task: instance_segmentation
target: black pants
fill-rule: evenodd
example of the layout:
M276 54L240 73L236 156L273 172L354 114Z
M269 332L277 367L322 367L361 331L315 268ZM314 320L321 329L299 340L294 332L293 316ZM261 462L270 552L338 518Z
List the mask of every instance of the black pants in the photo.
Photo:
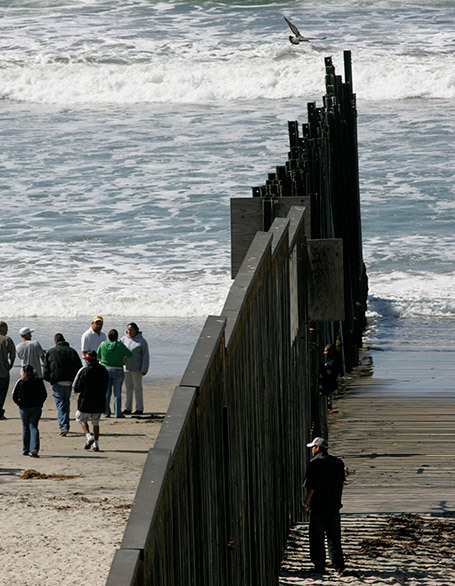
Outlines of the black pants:
M310 510L309 536L310 542L310 557L316 569L320 570L324 569L326 556L325 551L325 535L327 535L328 553L334 567L340 570L344 569L344 559L341 544L341 537L340 514L338 510L333 511L321 510Z
M0 378L0 418L2 418L5 412L3 408L7 394L9 384L10 380L10 374L8 373L6 377L4 377Z

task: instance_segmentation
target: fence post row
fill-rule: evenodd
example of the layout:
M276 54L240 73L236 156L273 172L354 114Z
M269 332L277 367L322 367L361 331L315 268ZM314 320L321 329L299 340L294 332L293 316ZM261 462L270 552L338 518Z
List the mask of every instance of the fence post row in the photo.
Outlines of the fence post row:
M318 108L315 103L308 103L308 122L301 126L301 134L298 121L290 121L288 125L290 148L286 164L276 167L275 173L269 173L265 185L252 188L253 198L238 198L231 200L231 270L234 278L257 228L268 231L275 217L283 217L283 210L287 213L290 205L303 205L310 209L311 227L307 232L308 239L341 239L343 249L344 311L339 320L343 324L329 324L324 320L315 320L315 336L321 340L338 337L344 341L343 350L347 373L358 363L358 350L362 344L362 334L366 324L365 317L368 283L362 252L362 243L358 165L356 97L352 90L351 51L344 51L345 82L337 75L330 56L325 59L326 79L326 93L323 98L323 106Z
M318 372L323 343L343 339L343 352L348 371L356 364L365 317L367 282L362 256L357 153L356 109L352 83L350 52L345 52L345 83L335 73L331 58L326 58L326 92L321 109L308 103L308 122L302 126L302 137L297 122L289 122L290 153L285 164L269 175L265 185L253 188L253 197L231 199L232 272L234 280L220 316L209 316L181 381L174 394L154 448L150 449L120 549L115 553L107 585L213 586L276 585L290 524L299 519L301 487L308 458L306 444L312 434L326 432L326 420L318 390Z

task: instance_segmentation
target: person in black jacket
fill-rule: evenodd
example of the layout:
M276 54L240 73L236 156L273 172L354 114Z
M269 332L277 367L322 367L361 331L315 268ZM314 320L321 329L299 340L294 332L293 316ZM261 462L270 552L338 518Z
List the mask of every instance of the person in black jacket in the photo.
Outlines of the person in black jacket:
M327 344L324 348L323 354L324 356L319 375L319 386L320 394L328 396L338 389L338 378L341 372L341 363L335 344Z
M342 367L340 357L335 345L333 344L327 344L324 348L323 354L324 358L320 368L319 377L319 386L320 396L327 396L327 405L329 409L332 409L332 393L337 390L339 385L338 378L342 371Z
M84 356L87 366L79 370L73 383L73 391L78 394L78 409L76 412L76 421L80 423L86 436L86 443L84 447L87 451L93 446L93 450L99 452L99 420L105 408L106 393L109 382L109 375L107 369L98 362L96 351L89 351ZM93 435L90 433L88 421L91 420L93 427Z
M42 412L42 407L47 397L47 393L42 379L39 379L36 373L31 365L24 365L23 370L23 377L18 380L14 388L12 397L14 402L19 406L19 410L23 426L23 455L29 455L37 458L40 447L40 441L38 425Z
M303 503L302 512L306 513L310 507L309 533L310 547L310 557L317 573L325 573L325 534L327 538L329 556L335 569L340 572L344 571L345 565L341 542L341 534L340 513L343 487L346 479L343 460L328 454L328 443L326 439L321 437L317 437L306 446L312 449L312 458L307 467L304 485L306 489Z
M61 333L57 333L54 337L55 347L48 350L44 359L43 375L45 380L51 383L52 387L52 393L57 409L57 418L61 436L66 436L70 427L70 403L72 383L78 371L82 367L82 363L78 354L65 340Z

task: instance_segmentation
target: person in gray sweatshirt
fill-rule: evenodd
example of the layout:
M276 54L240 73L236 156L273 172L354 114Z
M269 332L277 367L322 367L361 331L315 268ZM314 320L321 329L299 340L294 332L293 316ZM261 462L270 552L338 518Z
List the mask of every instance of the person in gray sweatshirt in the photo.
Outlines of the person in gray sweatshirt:
M149 351L147 342L143 337L137 324L133 322L128 324L126 331L126 335L121 338L121 342L132 351L133 355L125 360L125 381L126 396L125 407L123 414L128 415L132 414L137 415L143 414L144 409L143 400L143 396L142 377L148 372L149 366ZM136 410L132 412L133 396L134 392Z

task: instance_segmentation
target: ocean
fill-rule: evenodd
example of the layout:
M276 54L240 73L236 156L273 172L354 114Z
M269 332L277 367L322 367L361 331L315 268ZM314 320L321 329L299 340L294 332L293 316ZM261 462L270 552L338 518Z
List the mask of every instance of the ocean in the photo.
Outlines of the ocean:
M106 330L114 326L122 333L128 321L137 321L152 347L152 377L180 375L207 315L219 313L230 285L229 198L251 196L251 186L263 184L267 173L286 160L288 147L287 120L306 121L306 103L321 102L324 89L324 56L332 56L338 73L343 74L343 50L352 50L354 89L357 95L363 240L369 283L369 325L364 344L378 350L455 349L455 267L454 123L455 119L455 1L403 0L255 1L47 0L0 1L0 102L2 147L0 151L2 223L0 257L1 277L0 318L8 322L13 340L19 342L18 329L25 325L35 329L35 337L48 347L55 332L61 330L76 348L94 313L105 316ZM283 16L287 16L305 34L318 40L293 46Z

